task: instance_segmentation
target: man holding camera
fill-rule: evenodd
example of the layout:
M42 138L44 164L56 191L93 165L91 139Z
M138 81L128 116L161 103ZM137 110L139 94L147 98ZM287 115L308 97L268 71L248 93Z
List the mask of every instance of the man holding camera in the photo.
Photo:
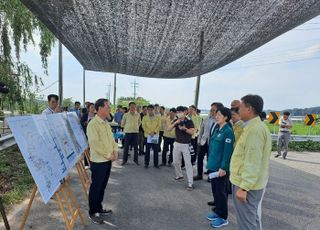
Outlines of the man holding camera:
M288 146L290 139L291 133L290 135L290 130L292 127L292 123L291 119L289 119L290 114L287 110L283 113L283 117L280 118L279 125L280 126L278 138L277 147L277 155L274 156L277 158L282 155L281 154L282 147L284 146L284 152L282 156L285 160L287 155L288 150Z
M192 191L193 189L193 170L191 162L191 157L190 150L192 135L194 134L195 130L194 124L191 120L186 117L187 109L182 106L178 106L176 110L177 112L177 118L168 129L169 131L175 129L176 139L174 143L173 154L173 163L175 170L176 175L175 180L179 181L183 180L183 176L181 168L181 156L182 154L185 162L186 171L188 180L188 185L187 190Z

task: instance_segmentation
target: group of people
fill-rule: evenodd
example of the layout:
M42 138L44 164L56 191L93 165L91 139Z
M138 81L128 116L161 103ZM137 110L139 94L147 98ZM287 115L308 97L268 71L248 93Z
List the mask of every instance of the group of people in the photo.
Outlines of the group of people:
M103 223L103 216L113 211L103 209L102 204L104 193L110 174L112 162L118 159L118 145L114 139L111 127L108 122L114 120L123 128L124 136L123 165L127 164L130 145L134 150L134 162L139 165L139 155L144 155L144 167L148 169L150 161L150 151L153 150L153 162L155 169L161 166L173 164L175 175L174 179L178 181L185 180L181 169L185 168L187 176L187 190L194 190L193 182L204 178L203 174L207 173L210 181L213 200L208 201L208 205L213 206L212 211L207 217L211 222L211 227L218 228L228 224L228 195L232 194L239 229L261 229L261 205L268 180L269 168L269 160L271 152L271 134L260 116L263 111L263 99L257 95L246 95L240 100L233 100L230 109L218 102L212 103L209 116L203 119L199 115L200 111L194 106L171 108L167 113L164 107L157 105L150 105L140 108L133 102L129 103L128 111L124 113L124 109L119 107L113 118L110 112L110 105L108 99L100 99L93 103L88 104L88 111L80 116L81 121L86 131L90 148L90 154L92 178L89 194L89 216L94 223ZM162 162L159 166L158 156L162 146ZM204 159L207 155L207 169L204 173ZM197 175L193 176L193 167L196 163L197 167ZM47 110L53 113L55 108L49 106Z
M131 145L134 149L134 162L139 166L138 153L144 154L144 165L148 169L150 160L150 150L153 149L153 162L155 168L159 168L158 159L158 154L161 150L161 143L163 139L162 158L161 166L173 164L175 173L174 179L178 181L185 180L181 169L185 168L187 176L187 189L190 191L194 189L193 184L194 180L203 180L205 173L209 174L213 199L207 203L213 207L213 212L206 217L211 221L211 227L219 228L228 224L228 195L233 194L239 229L261 229L261 204L268 179L269 159L271 152L271 135L263 120L263 99L257 95L247 95L240 100L233 100L230 109L218 102L212 103L209 116L203 120L200 116L199 112L195 106L171 108L167 113L164 107L150 105L143 108L140 114L134 101L129 104L129 109L118 121L125 134L124 141L124 151L122 165L126 165L128 160L128 153ZM203 169L205 156L207 156L207 173ZM193 166L196 162L197 166L197 175L193 176ZM167 162L168 152L170 157Z

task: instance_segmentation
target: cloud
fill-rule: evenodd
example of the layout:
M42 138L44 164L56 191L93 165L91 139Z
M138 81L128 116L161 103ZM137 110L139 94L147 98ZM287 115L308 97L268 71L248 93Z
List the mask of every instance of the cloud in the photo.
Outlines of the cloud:
M314 57L318 54L320 53L320 44L317 44L313 45L309 47L304 50L304 58L310 58Z

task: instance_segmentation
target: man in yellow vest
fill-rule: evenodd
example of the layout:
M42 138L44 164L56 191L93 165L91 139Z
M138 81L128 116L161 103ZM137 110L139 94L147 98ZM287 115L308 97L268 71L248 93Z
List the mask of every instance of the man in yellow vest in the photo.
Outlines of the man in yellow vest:
M197 158L197 154L198 150L197 140L199 133L202 121L201 117L197 114L197 109L194 105L190 105L192 106L189 106L188 116L193 122L195 130L194 134L192 136L191 144L193 147L194 151L194 155L191 156L191 160L193 166L194 165Z
M141 123L141 119L140 115L136 110L136 106L135 102L130 102L129 105L129 112L128 112L124 114L121 122L121 126L124 130L125 135L124 140L125 138L125 143L123 155L123 160L122 165L126 165L128 158L129 146L133 146L134 150L134 162L138 165L139 165L138 158L138 141L139 127Z
M241 98L240 111L240 117L244 124L244 128L242 133L236 144L231 160L230 169L230 180L233 185L232 189L234 205L236 213L238 229L243 230L255 230L262 229L261 220L261 206L265 191L269 176L269 164L272 144L270 131L260 119L259 115L263 110L263 99L257 95L248 95Z
M142 123L142 127L144 131L146 145L145 162L145 168L149 167L150 156L150 152L151 148L153 149L154 159L154 166L155 168L159 168L158 163L158 153L159 149L158 145L159 139L159 134L161 123L161 117L155 114L154 111L154 106L150 104L147 108L148 109L148 113L147 115L143 117Z
M103 224L104 220L103 220L102 216L107 215L113 211L107 210L103 209L102 204L104 197L105 189L107 185L111 170L112 165L112 161L117 160L118 155L117 144L114 140L110 125L108 123L107 119L110 115L110 107L108 99L98 99L95 104L95 108L97 112L96 116L91 120L87 127L87 133L90 150L91 172L91 181L92 181L89 192L89 217L94 223L99 224Z
M166 122L164 128L164 143L162 155L162 164L159 166L165 166L168 162L168 166L171 167L173 160L173 147L175 139L175 129L169 131L169 128L176 118L176 109L171 107L169 115L166 119ZM169 151L169 147L170 149L169 159L167 163L167 152Z

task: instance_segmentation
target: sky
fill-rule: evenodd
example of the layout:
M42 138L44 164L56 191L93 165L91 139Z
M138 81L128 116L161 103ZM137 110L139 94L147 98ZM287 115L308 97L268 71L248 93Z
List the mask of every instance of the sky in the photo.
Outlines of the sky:
M199 109L208 109L213 101L218 101L229 107L232 99L238 99L247 94L258 94L264 98L264 109L282 110L293 108L303 108L320 106L320 33L320 15L302 25L278 37L243 57L217 70L201 76L199 103ZM137 96L145 98L152 103L157 103L168 108L183 105L189 106L194 103L196 78L191 78L174 80L146 78L117 74L117 98L121 96L133 96L133 89L132 84L135 79L138 84ZM43 77L44 85L40 89L38 96L45 96L51 93L58 94L58 44L57 42L48 61L48 76L45 75L41 65L41 59L38 46L29 46L27 52L22 55L22 61L28 64L36 75ZM83 70L81 65L65 47L63 47L63 76L64 98L72 97L73 101L77 100L82 103L83 99ZM97 98L106 97L109 89L108 85L111 84L111 101L113 101L113 73L86 71L86 101L94 102ZM36 42L40 37L36 37Z

